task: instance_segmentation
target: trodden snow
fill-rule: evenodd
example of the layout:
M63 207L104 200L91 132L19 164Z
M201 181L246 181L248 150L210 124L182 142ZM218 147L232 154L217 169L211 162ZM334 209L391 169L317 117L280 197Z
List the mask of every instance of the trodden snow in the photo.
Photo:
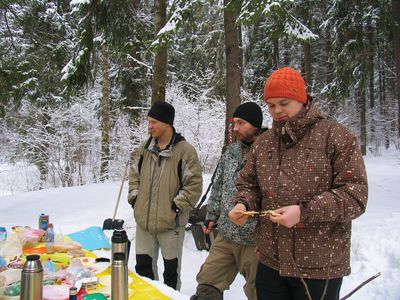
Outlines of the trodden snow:
M353 221L351 261L352 274L344 279L341 295L343 297L362 282L380 271L382 275L364 286L349 299L375 299L379 300L400 299L400 252L398 244L400 237L400 156L398 151L386 152L381 156L367 156L365 160L367 168L369 185L369 200L366 212L359 218ZM46 213L50 215L50 220L54 225L56 234L67 234L93 226L102 226L104 219L112 217L121 182L109 182L101 184L94 184L65 188L56 188L24 193L9 195L10 191L0 190L0 201L0 225L10 230L12 226L21 225L37 227L39 213ZM179 293L159 282L151 281L155 285L167 295L174 299L189 299L196 289L196 274L207 256L207 251L197 251L191 232L186 232L184 244L182 268L182 287ZM132 210L126 201L127 184L125 183L118 210L117 217L125 220L126 229L134 244L135 223L132 214ZM224 292L224 299L230 299L235 300L246 299L242 289L244 281L242 277L238 275L228 291ZM133 246L130 257L129 264L130 269L134 271L135 258ZM0 177L9 176L13 173L3 166L0 170ZM208 184L210 175L204 175L204 191ZM162 278L162 263L159 259L159 272Z

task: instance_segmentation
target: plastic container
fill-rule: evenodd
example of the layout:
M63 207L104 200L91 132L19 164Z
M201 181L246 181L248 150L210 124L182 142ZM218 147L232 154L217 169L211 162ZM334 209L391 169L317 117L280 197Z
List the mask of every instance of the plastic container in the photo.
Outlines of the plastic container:
M7 239L7 231L5 227L0 227L0 243L6 241Z
M21 279L21 269L8 269L1 272L1 274L4 278L5 276L6 282L8 285L19 282Z
M49 243L54 243L54 231L53 224L51 223L49 223L46 230L45 237L46 244Z
M50 285L46 286L43 286L43 300L69 300L69 286L63 285Z
M44 230L45 232L48 226L49 220L49 215L43 213L42 212L39 216L38 228Z
M107 298L104 294L100 293L92 293L94 294L90 294L83 296L82 300L107 300Z

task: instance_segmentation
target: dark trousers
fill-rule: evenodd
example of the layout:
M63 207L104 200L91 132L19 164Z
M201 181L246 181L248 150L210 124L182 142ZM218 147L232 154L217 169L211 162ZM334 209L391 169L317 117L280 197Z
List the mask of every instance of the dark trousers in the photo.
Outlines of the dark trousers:
M307 294L305 287L300 278L288 277L283 277L279 275L279 272L264 265L259 262L256 275L256 282L257 300L311 300ZM321 300L323 293L324 295L323 300L338 300L342 281L342 276L341 278L329 279L326 291L324 292L327 280L313 279L303 279L306 283L312 300Z

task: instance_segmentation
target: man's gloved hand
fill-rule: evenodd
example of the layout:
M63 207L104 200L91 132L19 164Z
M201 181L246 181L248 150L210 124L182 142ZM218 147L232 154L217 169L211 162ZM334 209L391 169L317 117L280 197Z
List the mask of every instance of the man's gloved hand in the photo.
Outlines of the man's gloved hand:
M171 208L177 215L181 214L181 209L178 207L177 206L174 201L172 201Z

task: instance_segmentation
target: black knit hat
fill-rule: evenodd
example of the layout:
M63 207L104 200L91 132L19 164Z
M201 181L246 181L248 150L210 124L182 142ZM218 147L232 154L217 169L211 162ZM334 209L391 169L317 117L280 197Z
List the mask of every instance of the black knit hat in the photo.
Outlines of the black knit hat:
M234 113L233 114L234 119L235 117L240 118L246 121L256 128L261 129L263 120L262 110L261 110L260 106L253 102L246 102L237 107Z
M148 116L153 118L157 120L170 125L173 126L174 119L175 115L175 111L174 107L170 104L164 101L159 100L154 103L150 109L148 113Z

